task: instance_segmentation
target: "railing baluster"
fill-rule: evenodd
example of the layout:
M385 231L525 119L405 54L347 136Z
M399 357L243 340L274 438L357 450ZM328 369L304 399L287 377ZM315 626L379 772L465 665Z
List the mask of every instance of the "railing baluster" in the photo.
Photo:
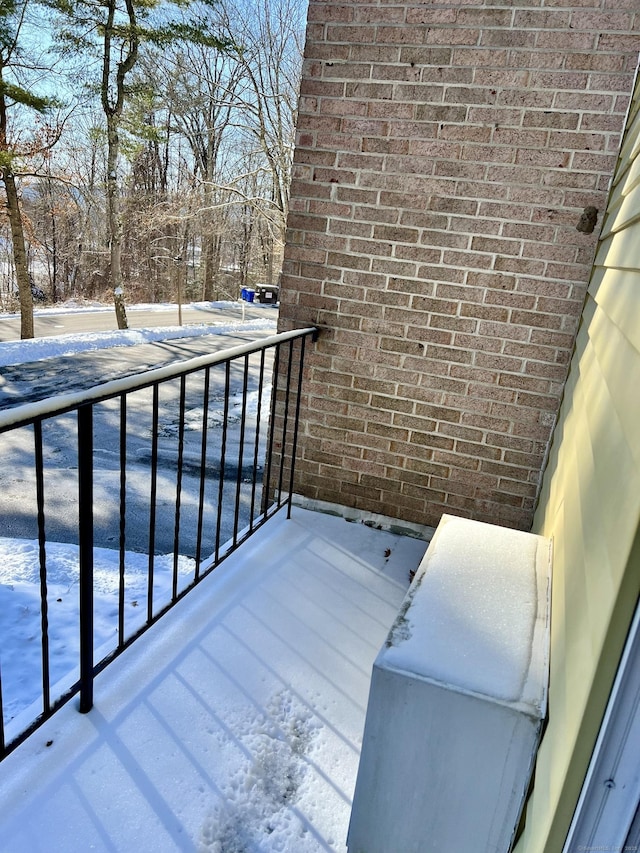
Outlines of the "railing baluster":
M305 338L315 333L311 328L232 348L224 353L191 360L183 367L155 369L138 378L127 377L81 394L69 394L38 404L28 404L0 414L0 434L28 425L33 426L35 447L36 508L39 549L40 577L43 712L8 741L3 712L7 689L0 676L0 760L11 752L72 697L80 694L80 712L87 713L93 705L93 681L97 675L281 507L286 464L292 463L287 475L289 486L288 511L290 515L298 437ZM80 676L63 694L52 699L50 655L53 650L49 630L48 586L51 580L51 568L47 566L45 511L43 421L70 412L77 415ZM117 399L119 403L119 422L115 427L119 442L118 639L100 661L94 661L94 404ZM135 492L129 482L139 469L126 461L128 454L140 452L143 458L150 445L138 446L141 436L129 431L133 409L127 395L144 389L152 389L152 425L149 479L147 607L147 619L126 638L125 600L127 539L137 536L126 516L137 509L131 506ZM154 614L154 583L156 540L164 543L170 510L165 511L160 500L161 476L159 406L160 384L180 378L176 497L173 519L173 568L171 601L159 603ZM215 540L205 533L207 482L213 473L208 461L211 368L224 366L224 403L216 513ZM188 425L186 421L187 375L204 371L199 481L187 492ZM231 462L230 442L231 412L231 373L243 358L243 399L239 426L235 501L231 499L232 480L226 483L227 456ZM179 591L179 553L187 522L195 521L185 495L191 499L192 492L198 492L194 579ZM249 439L248 386L254 363L249 357L260 353L256 413L255 436ZM248 529L240 529L243 512L242 476L245 452L253 459ZM263 423L267 414L262 398L268 386L267 351L273 350L272 395L268 428ZM267 443L261 505L259 509L258 470L262 457L261 444ZM296 390L293 362L294 340L301 339ZM283 371L281 346L289 342L289 365ZM105 418L95 430L100 439L112 420ZM279 474L275 476L274 452L280 456ZM271 480L277 493L277 500L271 500ZM229 539L229 548L223 548L222 535ZM226 523L235 509L233 524Z
M248 355L245 355L244 360L243 385L242 408L241 415L239 445L238 462L238 470L236 486L235 511L233 533L233 541L234 547L237 543L237 539L239 524L243 461L246 423L247 391L249 372L249 362Z
M195 564L195 580L197 581L200 576L200 568L202 552L202 542L204 511L206 473L207 440L208 424L208 414L210 379L210 368L206 368L205 372L203 394L203 410L200 467L200 479L196 543Z
M271 396L269 435L266 453L265 475L263 484L262 507L263 520L266 520L269 503L269 493L275 430L275 421L276 417L280 352L280 344L275 347Z
M283 483L287 433L289 413L290 392L293 354L293 341L289 340L289 351L287 363L287 375L285 391L284 416L282 431L282 436L280 460L278 486L278 506L282 506L282 487Z
M259 449L261 430L262 397L264 385L265 357L265 350L263 349L260 354L260 358L259 379L258 384L255 437L253 467L252 475L251 498L249 528L251 532L253 530L255 509L255 500L259 459Z
M155 538L156 516L157 484L158 450L159 408L159 402L158 383L154 383L152 401L152 438L150 508L149 535L147 606L147 622L151 622L153 618L153 591L155 556Z
M176 499L174 533L173 571L172 586L172 600L175 600L177 595L178 573L178 565L180 530L180 512L181 506L182 472L184 449L186 379L184 375L180 378L179 428L177 469L176 478Z
M125 622L124 618L125 602L125 577L126 567L125 563L126 545L126 451L127 429L127 396L123 393L120 397L120 426L119 435L120 443L119 447L120 473L119 506L119 582L118 605L118 644L121 649L124 643Z
M44 476L42 426L42 421L36 420L34 426L37 520L39 551L41 625L42 686L43 713L48 713L50 709L50 679L49 656L48 617L48 603L46 557L46 547L44 505Z
M93 703L93 681L94 675L93 652L93 404L88 404L78 408L78 489L79 511L79 584L80 606L80 712L85 713L91 710Z
M2 684L1 665L0 667L0 759L5 757L6 751L6 746L4 724L4 714L3 697Z
M306 338L300 339L300 353L298 361L298 377L293 432L293 440L291 454L290 471L289 494L287 505L287 518L291 518L291 512L294 486L295 464L297 456L299 426L302 390L303 372Z
M225 380L224 407L220 463L217 517L215 544L215 561L217 562L219 558L219 553L221 533L223 509L224 484L225 476L228 418L230 385L230 360L225 361Z

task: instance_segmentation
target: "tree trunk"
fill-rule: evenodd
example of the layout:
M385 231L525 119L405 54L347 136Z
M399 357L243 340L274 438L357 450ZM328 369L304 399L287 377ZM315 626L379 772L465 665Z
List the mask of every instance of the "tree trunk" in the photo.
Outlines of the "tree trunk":
M13 259L19 296L21 319L21 339L30 339L34 337L33 304L29 276L26 249L20 204L14 175L11 169L7 133L8 120L7 115L7 106L4 90L4 81L2 75L4 68L0 66L0 150L6 158L4 168L0 169L0 174L4 184L7 203L7 213L10 223L12 239Z
M115 63L115 79L112 79L112 39L118 28L116 27L117 5L116 0L106 0L107 18L103 32L104 44L101 89L101 100L107 123L107 200L110 252L110 281L113 291L117 323L119 329L128 329L125 304L121 262L122 227L117 176L117 169L119 153L119 124L123 110L125 89L125 78L137 62L139 35L136 21L134 0L125 0L126 12L128 19L128 30L125 40L126 45ZM110 98L115 95L114 101Z
M107 198L110 256L110 282L113 293L117 324L119 329L128 329L122 274L121 256L122 236L122 226L117 176L117 167L119 151L119 139L117 123L117 118L107 115L107 143L108 147L107 166Z
M202 297L203 301L213 301L216 295L214 287L219 265L216 249L216 233L217 228L214 224L214 215L212 211L215 200L210 177L207 171L207 177L204 187L204 206L205 210L204 217L202 238L203 280Z
M203 278L203 288L202 295L203 301L209 302L214 300L215 296L214 289L216 266L214 239L211 235L205 233L203 236L204 249Z
M247 204L243 209L241 228L241 241L239 259L240 284L242 288L247 286L249 276L251 241L253 229L253 212Z
M174 262L176 269L176 285L178 309L178 322L181 327L183 323L182 318L182 309L185 297L187 264L189 237L189 223L187 222L184 229L180 254L175 258Z
M14 175L5 168L2 172L7 202L7 212L10 223L12 238L13 259L19 296L21 319L21 339L30 339L34 337L33 304L29 275L23 225L22 220L19 201Z

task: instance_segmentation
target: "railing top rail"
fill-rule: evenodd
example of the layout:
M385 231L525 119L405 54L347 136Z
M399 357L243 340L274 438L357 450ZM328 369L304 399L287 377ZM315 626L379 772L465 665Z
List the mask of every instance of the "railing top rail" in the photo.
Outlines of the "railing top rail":
M172 379L255 352L273 347L290 340L318 334L316 326L284 332L244 344L239 345L208 355L201 356L106 382L80 391L57 395L43 400L18 406L0 412L0 433L12 428L23 426L44 418L74 410L83 404L100 402L130 392L149 387L159 382Z

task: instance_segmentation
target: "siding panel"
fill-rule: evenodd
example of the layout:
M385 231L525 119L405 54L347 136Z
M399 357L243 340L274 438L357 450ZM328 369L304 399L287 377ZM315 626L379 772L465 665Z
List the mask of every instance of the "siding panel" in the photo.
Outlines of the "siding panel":
M637 89L605 220L560 413L555 430L533 530L554 539L551 676L549 700L549 724L539 752L534 789L528 806L525 830L516 848L517 853L557 853L562 849L600 723L625 636L640 590L640 568L631 557L640 526L640 129L639 93Z

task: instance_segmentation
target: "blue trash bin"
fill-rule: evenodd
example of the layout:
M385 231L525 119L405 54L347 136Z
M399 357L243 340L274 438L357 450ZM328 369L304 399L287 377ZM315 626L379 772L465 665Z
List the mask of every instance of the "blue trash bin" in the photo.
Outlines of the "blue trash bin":
M246 295L246 300L251 303L254 302L255 292L255 290L247 288L246 291L247 297Z

